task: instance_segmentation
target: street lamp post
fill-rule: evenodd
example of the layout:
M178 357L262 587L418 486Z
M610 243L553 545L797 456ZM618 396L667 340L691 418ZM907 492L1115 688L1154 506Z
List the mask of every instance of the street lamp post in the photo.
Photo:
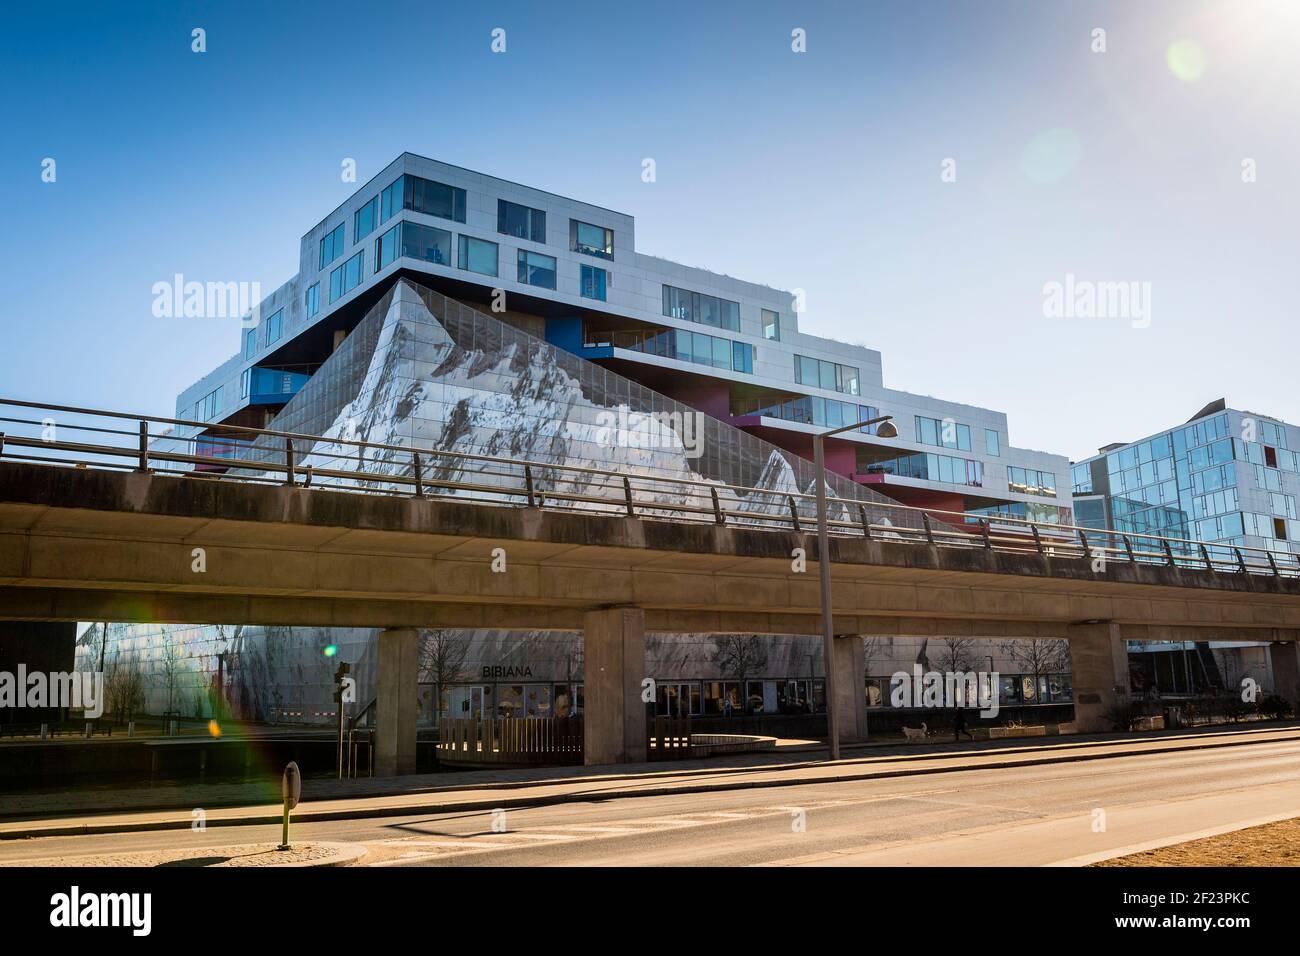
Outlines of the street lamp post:
M816 479L816 497L821 614L830 758L838 761L840 754L838 724L834 680L834 642L828 545L825 462L824 457L824 439L843 432L883 423L876 433L879 438L897 438L897 429L892 423L892 416L882 416L816 434L813 438Z

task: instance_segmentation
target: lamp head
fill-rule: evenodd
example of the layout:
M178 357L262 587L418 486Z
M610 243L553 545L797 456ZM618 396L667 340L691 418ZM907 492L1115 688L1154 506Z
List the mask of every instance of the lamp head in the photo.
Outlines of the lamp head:
M875 431L876 436L882 438L890 439L898 437L898 430L891 420L887 419L876 426Z

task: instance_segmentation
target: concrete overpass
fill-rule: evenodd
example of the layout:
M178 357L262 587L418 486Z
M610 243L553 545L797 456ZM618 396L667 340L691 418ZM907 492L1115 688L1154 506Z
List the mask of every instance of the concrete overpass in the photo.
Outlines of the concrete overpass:
M613 762L645 756L644 714L640 701L645 632L819 633L816 534L805 532L391 495L0 461L0 619L321 625L383 628L379 643L381 767L394 773L413 767L416 631L420 627L574 629L585 634L587 762ZM1294 642L1300 639L1300 578L1134 561L1097 561L1050 550L957 547L878 535L830 538L836 633L847 638L865 634L1064 638L1070 642L1079 729L1096 729L1127 686L1126 640L1228 640L1288 642L1273 654L1278 681L1294 693L1298 675ZM865 736L865 702L860 691L861 641L843 640L834 660L845 741ZM794 559L800 548L808 555L804 571Z

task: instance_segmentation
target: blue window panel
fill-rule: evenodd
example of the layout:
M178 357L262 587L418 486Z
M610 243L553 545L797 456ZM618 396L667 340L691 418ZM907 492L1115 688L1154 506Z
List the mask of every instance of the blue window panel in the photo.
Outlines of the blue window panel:
M344 250L344 224L340 223L337 227L321 239L320 246L319 268L323 269L341 255Z
M608 273L604 269L587 265L581 265L581 293L583 297L606 302L607 294Z
M376 196L357 210L354 215L354 242L358 242L369 235L379 224L379 207L380 197Z
M498 244L462 235L459 238L459 268L464 270L494 277L498 276Z
M451 266L451 250L452 232L408 221L402 223L402 255L442 265Z
M375 271L379 272L393 262L398 257L399 233L402 224L398 223L381 236L376 243L376 258Z
M517 256L517 278L520 283L551 289L556 289L556 271L557 267L555 258L526 250L520 249Z
M382 191L380 197L381 201L379 223L384 223L402 208L402 204L404 177L399 177Z
M283 309L277 311L267 320L267 330L266 341L268 345L275 343L281 338L282 333Z

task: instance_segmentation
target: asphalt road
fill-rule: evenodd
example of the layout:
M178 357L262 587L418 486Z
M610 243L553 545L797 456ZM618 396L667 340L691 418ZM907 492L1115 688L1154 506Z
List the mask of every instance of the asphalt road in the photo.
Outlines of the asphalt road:
M411 866L688 865L1022 865L1073 864L1269 820L1300 815L1300 739L1169 754L1124 756L1077 763L947 772L900 778L605 800L491 813L444 813L296 824L293 839L361 843L368 849L361 865ZM31 839L0 842L0 863L155 849L264 842L278 839L278 829L261 825Z

